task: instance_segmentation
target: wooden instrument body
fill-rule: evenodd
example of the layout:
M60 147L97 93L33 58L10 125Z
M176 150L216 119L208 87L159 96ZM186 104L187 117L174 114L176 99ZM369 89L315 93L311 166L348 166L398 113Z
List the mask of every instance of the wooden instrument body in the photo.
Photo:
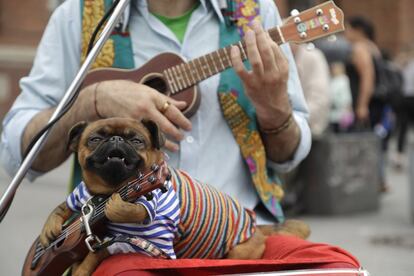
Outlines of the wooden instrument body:
M39 242L39 237L35 240L28 253L22 271L22 276L39 276L62 275L66 270L69 267L75 263L81 261L85 258L89 251L84 241L86 237L85 232L80 228L65 237L63 241L45 252L45 253L39 260L33 270L31 267L32 261L34 258L36 251L36 247ZM104 228L100 222L92 227L95 233L102 234ZM73 224L77 222L79 217L73 222ZM72 224L71 224L66 228L70 228Z
M32 276L36 275L40 276L61 275L72 265L77 262L81 262L87 255L90 252L85 242L86 236L85 226L83 222L84 217L81 214L69 219L62 232L48 247L43 249L39 242L39 238L35 240L28 253L25 260L22 271L22 276ZM164 183L171 178L169 171L165 161L160 164L152 164L151 171L146 174L141 174L138 178L119 188L117 191L125 201L132 202L143 195L149 196L152 191L160 188L164 193L166 190ZM110 198L108 195L94 195L88 202L88 206L92 208L92 213L89 219L89 225L93 234L97 237L103 238L105 234L107 219L103 210L105 206ZM91 244L92 248L95 245Z
M99 82L109 80L128 80L143 84L153 88L159 92L179 101L185 101L188 106L182 111L186 117L191 117L197 110L200 104L201 98L197 90L196 86L192 86L186 89L181 90L179 93L172 94L170 86L163 72L169 68L170 68L186 62L180 56L173 53L163 53L153 58L139 68L130 70L111 68L103 68L92 70L86 77L82 85L84 87Z

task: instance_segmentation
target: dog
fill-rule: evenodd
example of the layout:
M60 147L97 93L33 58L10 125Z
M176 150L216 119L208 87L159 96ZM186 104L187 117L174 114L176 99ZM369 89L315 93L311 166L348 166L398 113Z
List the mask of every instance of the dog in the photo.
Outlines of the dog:
M241 207L237 201L209 186L195 180L185 172L170 168L171 180L167 184L168 191L164 193L159 190L154 191L153 201L142 197L132 203L123 200L116 190L137 178L138 172L147 172L153 164L158 164L164 160L164 154L161 149L165 142L165 137L155 122L141 121L125 118L109 118L90 123L80 122L69 131L68 148L78 154L78 160L82 170L83 182L73 191L71 195L50 214L41 232L40 241L45 247L61 233L62 225L75 211L79 211L88 198L94 195L106 195L111 197L105 205L105 214L109 221L107 227L109 236L118 234L127 235L137 235L146 240L168 258L213 258L260 259L264 251L266 236L279 233L305 238L309 235L309 228L304 223L297 221L289 221L281 226L256 226L254 213ZM104 258L112 254L131 252L151 253L131 244L117 242L106 248L93 253L89 252L83 261L72 268L73 275L90 275Z

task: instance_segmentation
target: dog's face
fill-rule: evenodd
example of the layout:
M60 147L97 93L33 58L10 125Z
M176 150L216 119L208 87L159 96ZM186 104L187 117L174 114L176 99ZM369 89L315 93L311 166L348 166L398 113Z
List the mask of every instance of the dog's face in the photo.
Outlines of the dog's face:
M164 144L165 140L164 136L159 130L158 126L153 121L143 121L142 123L132 119L122 118L111 118L93 122L89 124L85 122L80 122L71 129L69 135L69 148L78 153L78 158L82 171L83 180L90 191L94 194L110 194L116 191L120 186L125 184L137 176L139 172L147 171L152 164L161 162L163 155L159 148Z

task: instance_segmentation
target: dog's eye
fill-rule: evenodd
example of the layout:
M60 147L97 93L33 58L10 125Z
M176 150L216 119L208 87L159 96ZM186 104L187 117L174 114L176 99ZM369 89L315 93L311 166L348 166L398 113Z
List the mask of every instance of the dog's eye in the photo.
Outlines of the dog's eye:
M143 143L143 141L141 139L137 138L132 138L130 141L134 144L139 145Z
M102 139L101 137L92 137L91 139L90 137L90 142L97 143L103 140Z

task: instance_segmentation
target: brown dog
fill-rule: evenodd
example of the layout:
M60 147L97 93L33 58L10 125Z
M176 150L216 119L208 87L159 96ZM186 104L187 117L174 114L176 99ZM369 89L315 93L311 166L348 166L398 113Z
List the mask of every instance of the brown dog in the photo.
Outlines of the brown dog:
M119 194L115 193L119 188L135 178L138 172L147 171L152 164L162 162L164 155L160 149L166 140L155 123L149 121L141 123L132 119L120 118L112 118L94 122L89 124L82 122L72 128L69 135L69 148L77 152L84 182L90 194L112 195L105 208L105 215L113 223L141 223L151 217L144 205L124 201ZM305 239L309 234L309 230L306 225L300 222L289 221L285 226L261 226L254 228L254 221L246 210L240 207L237 202L227 196L223 196L239 209L238 216L243 217L250 228L250 233L243 239L237 239L240 244L229 244L224 253L226 258L245 259L260 259L265 249L265 236L277 233L294 235ZM46 247L61 231L62 225L72 214L72 210L65 201L55 209L48 218L40 236L41 243ZM104 249L94 253L90 252L84 260L74 268L73 275L90 275L102 260L110 254ZM182 229L187 225L185 221L181 221L178 227L183 231L192 232L197 234L203 229ZM218 192L201 184L197 184L206 193L214 193L213 197L222 195ZM181 246L180 236L175 234L174 246ZM173 185L178 195L185 187L177 188L177 184ZM185 213L184 206L180 205L181 210L180 215ZM185 173L175 172L182 177L187 177ZM186 220L183 215L180 220ZM224 231L218 235L225 235ZM223 244L218 246L226 248ZM213 257L225 257L219 255Z

